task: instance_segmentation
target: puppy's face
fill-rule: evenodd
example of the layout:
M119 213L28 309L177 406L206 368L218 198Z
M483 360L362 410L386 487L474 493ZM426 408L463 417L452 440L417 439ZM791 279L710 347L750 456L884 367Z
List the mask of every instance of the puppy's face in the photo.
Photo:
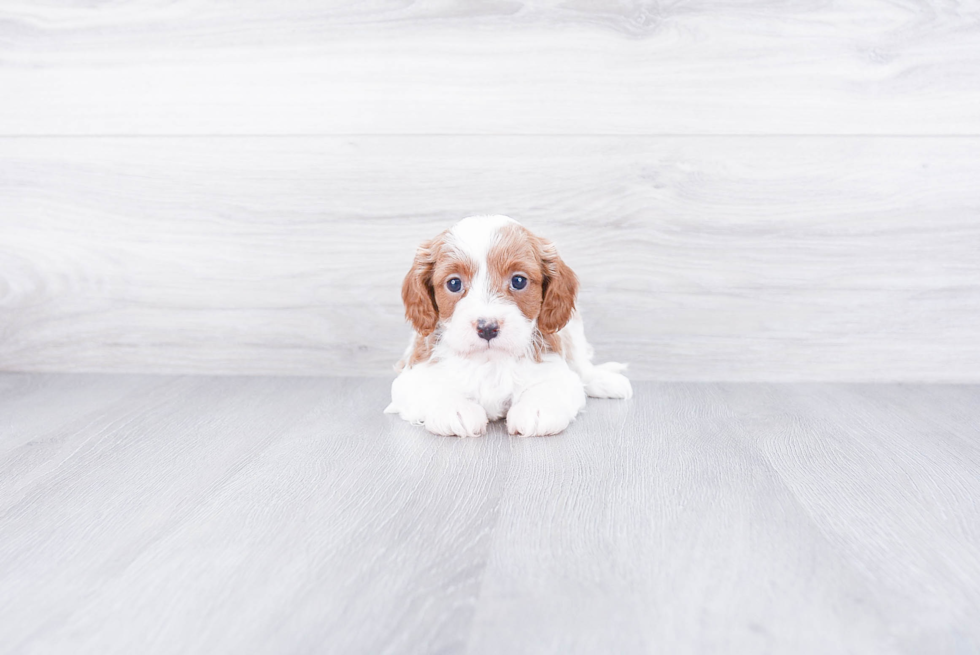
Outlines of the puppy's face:
M563 262L552 244L534 235L513 220L499 216L469 217L419 248L412 268L405 279L402 291L407 317L422 337L432 335L455 355L497 354L516 357L530 355L543 336L553 335L567 323L574 307L577 284L576 276Z

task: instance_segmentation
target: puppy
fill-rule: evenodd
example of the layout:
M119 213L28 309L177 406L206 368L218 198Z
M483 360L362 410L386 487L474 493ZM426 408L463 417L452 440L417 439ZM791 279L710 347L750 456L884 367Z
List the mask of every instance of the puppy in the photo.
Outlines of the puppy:
M583 324L575 308L578 283L575 273L563 262L554 246L506 216L474 216L463 220L418 248L412 267L404 279L402 294L406 316L416 330L402 359L395 368L400 372L392 385L392 401L386 410L439 435L476 436L484 435L489 421L506 417L509 434L524 436L551 435L563 431L582 409L588 396L603 398L629 398L633 394L629 380L620 373L627 366L613 362L596 366L591 363L593 352L584 335Z

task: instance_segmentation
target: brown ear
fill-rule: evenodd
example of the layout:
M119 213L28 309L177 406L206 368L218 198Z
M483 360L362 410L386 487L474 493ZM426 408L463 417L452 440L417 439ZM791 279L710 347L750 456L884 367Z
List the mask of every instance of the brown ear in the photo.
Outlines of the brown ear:
M545 334L558 332L567 324L574 309L578 286L577 276L561 259L553 243L542 241L539 247L545 276L543 287L543 303L538 319L539 330Z
M438 318L437 307L431 279L436 258L437 239L423 244L417 250L413 264L403 281L402 292L402 297L405 308L405 317L410 321L417 332L423 336L427 336L435 330Z

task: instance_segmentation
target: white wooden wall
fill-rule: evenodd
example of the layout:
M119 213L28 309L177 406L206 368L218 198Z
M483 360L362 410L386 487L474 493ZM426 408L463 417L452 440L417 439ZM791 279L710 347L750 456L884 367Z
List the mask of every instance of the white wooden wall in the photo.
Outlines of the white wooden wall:
M507 213L554 240L584 281L581 303L599 357L631 361L634 377L659 379L980 381L980 3L897 2L793 3L711 1L667 4L628 2L205 2L49 3L9 0L0 4L0 370L387 375L408 336L397 293L416 244L466 214Z

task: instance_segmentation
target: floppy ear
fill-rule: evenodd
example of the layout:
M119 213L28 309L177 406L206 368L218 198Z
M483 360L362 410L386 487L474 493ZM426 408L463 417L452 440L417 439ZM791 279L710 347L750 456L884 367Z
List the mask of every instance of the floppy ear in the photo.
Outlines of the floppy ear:
M538 246L545 275L543 286L543 303L538 319L539 330L545 334L558 332L567 324L574 309L578 286L577 276L561 259L554 244L543 240Z
M420 335L427 336L435 330L438 318L437 308L434 291L431 280L436 257L436 240L422 244L417 250L413 264L403 281L402 294L406 317Z

